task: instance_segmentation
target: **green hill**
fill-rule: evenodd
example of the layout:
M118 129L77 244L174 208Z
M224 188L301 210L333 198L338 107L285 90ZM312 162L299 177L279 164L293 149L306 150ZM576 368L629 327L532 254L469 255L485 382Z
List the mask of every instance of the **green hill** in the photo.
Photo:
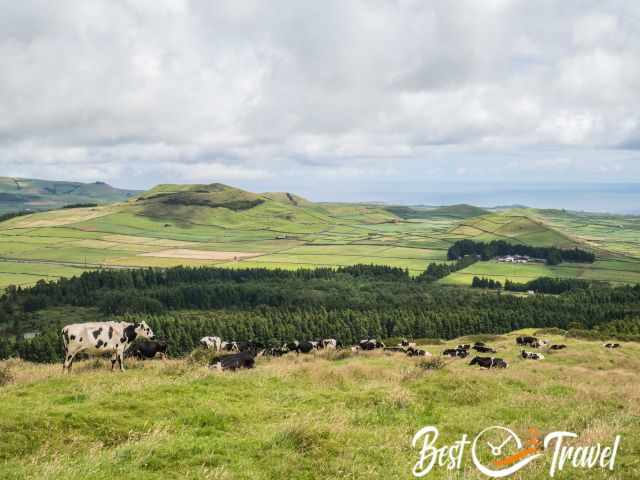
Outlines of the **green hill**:
M465 219L487 214L490 211L475 206L464 204L435 207L420 207L394 206L385 207L388 211L405 219L426 219L442 217Z
M482 274L502 280L513 275L513 280L522 280L544 275L632 283L640 282L640 219L522 208L493 213L468 205L436 207L392 207L374 204L314 203L291 193L254 193L218 183L207 185L159 185L150 190L117 202L94 207L65 209L31 214L0 223L0 288L10 284L29 285L42 278L50 279L100 267L162 267L178 265L217 265L231 268L256 267L292 269L359 264L381 264L405 268L415 275L421 273L429 263L446 261L448 247L458 240L468 238L480 241L498 239L538 246L578 247L597 252L598 261L591 265L560 265L556 267L517 265L499 268L490 262L481 262L442 281L467 286L475 275ZM75 191L95 190L112 191L110 186L80 184Z
M4 213L27 210L43 210L59 208L66 205L75 204L97 203L101 204L124 201L139 193L138 191L117 189L103 182L87 183L43 180L4 177L0 177L0 214Z
M640 427L637 421L637 372L640 367L640 346L627 342L616 352L603 348L601 343L545 335L550 341L569 345L563 352L544 351L545 359L537 362L520 358L514 337L536 331L526 330L486 339L510 365L506 370L484 370L469 366L468 360L454 359L437 362L377 351L369 353L333 352L275 358L258 357L255 370L218 373L197 360L203 355L182 359L139 361L127 359L127 372L110 373L108 359L78 361L70 375L62 375L60 365L32 364L15 360L0 363L6 385L0 387L0 430L0 477L9 479L106 478L265 479L377 479L412 478L411 470L419 458L419 449L410 447L413 434L426 425L436 426L441 434L437 446L450 445L466 433L471 441L484 429L496 425L511 428L523 440L533 426L543 434L556 431L576 432L579 445L610 445L617 434L623 438L613 470L573 468L570 461L557 478L586 479L635 479L639 474ZM453 472L437 465L428 478L486 479L473 465L468 445L459 471ZM548 479L553 449L547 451L513 478ZM442 350L479 339L462 337L437 346L427 344L420 346L438 357ZM487 463L493 458L488 451L481 456ZM511 454L518 449L514 445L504 452Z

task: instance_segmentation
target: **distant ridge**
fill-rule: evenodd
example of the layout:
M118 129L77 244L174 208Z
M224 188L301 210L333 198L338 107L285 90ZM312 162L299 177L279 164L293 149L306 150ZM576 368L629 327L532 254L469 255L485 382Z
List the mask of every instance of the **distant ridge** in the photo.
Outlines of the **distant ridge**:
M60 208L67 205L94 203L99 204L125 201L139 193L139 191L133 190L117 189L103 182L84 183L80 182L57 181L10 177L0 177L0 213L30 210L36 211Z
M389 206L385 208L387 211L404 219L426 219L438 217L451 217L463 219L477 217L491 212L482 208L466 204L458 204L448 206L428 207Z

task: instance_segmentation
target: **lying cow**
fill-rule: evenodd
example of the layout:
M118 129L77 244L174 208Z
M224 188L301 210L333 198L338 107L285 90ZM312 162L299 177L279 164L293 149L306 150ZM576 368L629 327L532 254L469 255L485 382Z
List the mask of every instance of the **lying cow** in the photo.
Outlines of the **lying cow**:
M202 347L206 349L210 349L214 351L222 351L222 341L220 337L214 336L207 336L202 338L201 338L199 342Z
M222 370L231 370L233 371L244 368L249 369L254 368L255 364L255 358L254 354L248 351L241 352L228 355L224 355L215 359L213 365L212 363L211 368Z
M468 355L468 351L465 349L458 348L454 349L445 349L442 353L443 356L466 358Z
M554 344L549 347L551 351L552 350L559 350L566 349L567 347L567 345L563 344Z
M488 357L483 357L475 356L468 365L478 365L483 368L489 369L494 368L508 368L508 363L502 359L498 358Z
M168 343L163 341L145 341L143 342L137 342L129 351L130 355L136 358L141 360L155 358L159 353L162 358L166 357L168 347Z
M385 344L382 342L378 341L375 339L364 339L359 342L359 347L363 350L372 350L380 348L385 348Z
M605 346L603 347L613 349L617 348L619 348L622 346L618 343L607 343L603 345Z
M483 353L496 353L496 351L492 348L489 347L484 345L474 345L473 348L475 350L478 352Z
M524 346L531 346L534 344L538 343L538 339L536 337L530 336L520 336L515 339L517 340L516 341L517 345Z
M544 359L544 356L540 353L532 352L528 352L522 349L521 354L522 358L525 359L536 360L540 360Z
M468 351L471 347L471 345L469 344L461 344L456 347L457 349L462 350ZM484 344L480 345L478 346L484 346Z
M154 335L150 327L144 322L137 323L119 322L93 322L67 325L62 330L64 349L64 358L63 371L69 371L76 355L81 352L93 354L112 353L111 362L113 371L117 359L122 372L124 370L124 354L137 337L153 340Z
M417 356L428 356L432 355L422 349L420 349L413 347L409 347L406 352L406 355L410 357Z

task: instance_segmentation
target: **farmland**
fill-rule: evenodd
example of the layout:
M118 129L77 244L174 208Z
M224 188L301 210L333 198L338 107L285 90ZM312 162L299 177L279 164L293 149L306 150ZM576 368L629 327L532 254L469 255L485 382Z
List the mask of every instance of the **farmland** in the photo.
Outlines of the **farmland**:
M578 247L593 250L599 259L594 264L530 265L507 265L482 261L441 281L448 284L469 285L473 276L486 276L502 281L508 278L521 281L543 275L607 281L617 283L634 283L640 281L640 218L526 209L492 212L464 205L435 208L387 207L381 205L314 203L289 193L257 194L218 184L207 185L162 185L124 203L50 211L19 217L0 223L0 286L33 284L39 279L49 279L77 274L87 269L135 267L166 267L178 265L213 265L231 268L258 267L287 269L342 266L360 263L387 265L408 269L413 276L422 273L429 262L445 262L447 248L457 240L468 238L480 241L498 239L537 246Z
M215 373L195 357L141 362L130 359L125 374L108 372L108 359L79 361L71 375L63 376L59 365L33 364L13 359L0 364L9 382L0 389L3 414L0 418L0 476L5 479L109 478L262 479L282 478L317 479L411 478L411 469L418 459L418 450L411 448L410 440L419 427L436 425L442 434L437 445L449 444L465 433L472 437L491 425L508 425L523 439L531 426L543 434L564 429L580 436L572 445L610 444L617 434L622 438L614 470L565 468L556 478L588 479L594 478L631 479L640 476L637 453L640 448L639 414L640 391L635 380L639 366L640 346L626 342L617 352L604 349L600 343L542 334L551 341L566 343L569 349L555 353L545 351L546 359L536 362L519 359L515 335L536 333L531 329L498 336L484 336L510 364L509 369L488 371L468 366L468 360L448 359L441 368L428 369L429 363L394 353L324 353L276 358L259 358L253 371ZM486 479L474 468L468 451L458 472L437 466L428 478ZM528 466L513 478L541 479L548 478L552 453L548 453ZM445 348L474 341L480 337L464 337L440 344L423 343L422 347L436 355Z

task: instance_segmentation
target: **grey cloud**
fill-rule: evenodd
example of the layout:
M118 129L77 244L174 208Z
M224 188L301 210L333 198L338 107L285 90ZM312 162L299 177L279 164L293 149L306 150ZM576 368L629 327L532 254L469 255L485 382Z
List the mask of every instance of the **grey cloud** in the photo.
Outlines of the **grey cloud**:
M530 167L503 168L514 156L541 169L551 169L557 159L572 159L561 168L586 181L593 178L626 179L638 173L636 152L640 139L640 28L640 6L633 2L468 0L459 2L398 0L301 2L217 1L20 1L0 0L0 171L32 176L55 173L52 164L81 166L57 171L82 179L94 176L127 186L145 187L152 181L232 181L311 176L321 182L339 175L352 179L379 176L396 181L419 177L475 176L488 179L532 173Z

